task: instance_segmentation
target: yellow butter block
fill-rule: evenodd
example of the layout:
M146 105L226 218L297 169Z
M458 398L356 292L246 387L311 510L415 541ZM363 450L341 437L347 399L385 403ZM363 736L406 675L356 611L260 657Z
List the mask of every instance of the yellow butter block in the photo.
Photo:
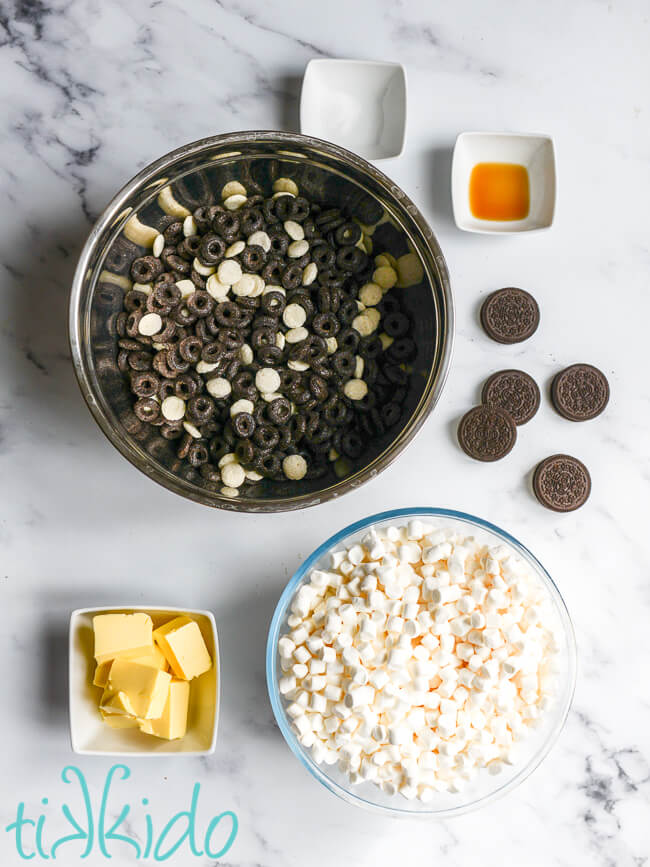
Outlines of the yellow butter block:
M162 671L167 671L168 665L166 658L158 646L153 644L147 650L136 655L126 654L126 656L121 656L118 658L125 658L138 663L156 668Z
M119 714L102 712L102 717L105 724L114 729L124 729L137 728L141 722L137 717Z
M101 663L96 666L93 682L94 685L103 688L105 688L108 681L109 672L114 660L110 659Z
M93 618L94 640L94 654L97 662L101 663L125 654L135 655L146 652L152 645L153 622L148 614L140 612L129 614L111 614L97 615Z
M168 696L162 716L158 719L141 721L140 729L145 733L169 740L181 738L186 735L190 687L189 682L185 680L172 679L169 688Z
M100 704L100 709L105 714L136 716L134 707L127 693L123 691L114 691L108 688L104 692Z
M123 658L159 669L163 671L168 671L168 666L167 661L164 655L156 645L153 644L144 651L138 651L133 655L134 651L126 651L120 654L118 658ZM108 680L109 672L114 660L110 659L97 665L93 681L94 685L105 689Z
M113 663L109 675L107 690L113 693L125 693L133 709L131 714L142 719L155 719L162 715L167 697L169 685L171 681L171 675L156 668L126 659L117 658Z
M212 662L199 627L197 623L187 616L180 616L153 631L153 637L165 656L171 669L176 677L186 680L190 680L210 669Z

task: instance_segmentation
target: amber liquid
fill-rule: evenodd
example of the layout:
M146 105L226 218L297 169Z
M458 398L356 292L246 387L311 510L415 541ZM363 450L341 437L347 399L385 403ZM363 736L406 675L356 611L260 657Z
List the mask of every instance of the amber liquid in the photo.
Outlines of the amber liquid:
M469 197L471 214L477 219L499 221L521 220L528 216L530 204L529 177L526 167L518 164L504 163L486 163L477 163L472 169L469 186Z

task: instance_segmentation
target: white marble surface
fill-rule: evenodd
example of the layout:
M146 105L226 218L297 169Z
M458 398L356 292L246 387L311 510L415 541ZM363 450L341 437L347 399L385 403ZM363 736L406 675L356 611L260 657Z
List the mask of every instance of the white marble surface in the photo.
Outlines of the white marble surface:
M6 827L22 799L33 811L49 795L47 836L66 832L55 808L68 794L58 775L72 759L67 736L65 631L71 608L129 600L214 609L219 624L223 657L223 703L218 749L210 760L133 761L127 801L148 796L156 824L188 805L193 782L202 783L205 815L233 808L240 818L239 837L222 862L240 867L429 865L563 867L644 865L650 857L650 724L648 627L650 606L648 317L650 134L648 95L650 30L646 0L505 3L372 0L315 2L244 0L137 3L114 0L1 1L2 103L0 190L2 195L0 391L1 563L0 849L2 865L20 863ZM72 373L66 339L66 304L75 261L93 218L134 171L179 144L213 133L249 128L296 128L298 80L309 57L360 56L403 61L409 76L409 123L406 155L381 166L417 201L437 232L451 272L457 308L457 338L452 370L442 400L415 443L376 481L339 501L303 513L266 517L213 512L178 499L133 470L103 438L83 404ZM440 825L389 821L351 809L318 786L294 760L271 719L263 673L265 631L286 578L321 539L356 518L384 508L417 504L462 508L503 525L532 548L556 578L575 621L581 659L577 692L567 727L546 762L517 791L481 812ZM450 146L464 129L540 131L556 137L560 199L555 226L546 233L508 239L463 235L452 224L449 197ZM465 457L453 440L454 422L474 402L485 374L505 366L522 366L545 385L561 366L583 359L599 365L610 378L613 398L603 418L574 426L555 415L546 400L507 461L482 466ZM479 301L494 287L514 284L531 288L542 306L542 325L533 340L511 349L489 342L476 323ZM593 496L576 514L558 516L539 507L526 482L537 460L560 449L582 457L593 473ZM111 762L79 760L95 797ZM130 849L116 846L112 864L131 863ZM208 859L177 856L171 863L209 863ZM64 863L78 863L71 846ZM94 853L85 864L105 863Z

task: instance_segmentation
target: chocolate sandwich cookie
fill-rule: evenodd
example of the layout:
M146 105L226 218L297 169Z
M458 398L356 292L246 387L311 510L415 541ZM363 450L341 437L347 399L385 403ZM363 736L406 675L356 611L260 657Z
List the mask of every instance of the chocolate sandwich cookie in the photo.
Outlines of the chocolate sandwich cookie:
M591 493L591 480L589 472L583 463L574 457L563 454L556 454L545 459L536 467L533 478L533 490L540 503L551 510L559 512L567 512L575 510L585 503Z
M602 413L608 402L610 393L608 381L604 374L592 365L580 363L572 365L555 376L551 388L551 396L553 404L558 413L568 420L575 421L582 421L592 419Z
M499 407L482 405L475 407L463 416L458 426L458 440L461 447L470 457L483 462L489 462L501 459L511 451L516 441L516 425L509 413Z
M504 344L514 344L528 339L537 329L540 319L540 311L537 303L530 293L516 287L508 287L496 291L489 295L481 307L480 317L482 325L487 335L497 342Z
M533 418L540 406L540 390L533 378L523 371L511 369L497 372L490 376L485 382L482 392L482 404L499 407L511 415L516 425L523 425Z

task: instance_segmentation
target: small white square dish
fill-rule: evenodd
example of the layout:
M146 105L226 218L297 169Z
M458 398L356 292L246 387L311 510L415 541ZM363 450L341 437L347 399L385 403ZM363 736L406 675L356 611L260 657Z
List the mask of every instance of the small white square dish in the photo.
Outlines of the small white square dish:
M188 756L207 755L214 752L218 727L220 688L220 668L218 638L214 617L210 611L137 605L79 609L72 612L69 630L69 712L72 749L77 754L95 755L145 757L158 755L171 756ZM93 625L93 616L100 614L129 613L144 612L152 617L154 629L183 614L197 622L212 661L212 667L202 675L190 682L190 692L187 731L184 737L174 740L166 740L142 733L138 728L111 728L103 722L98 706L102 691L92 683L95 669Z
M556 199L556 171L554 145L551 137L546 135L515 133L466 132L459 135L454 148L451 179L452 201L455 222L461 230L489 234L512 234L549 228L553 222ZM475 216L470 205L470 181L473 169L481 163L513 164L527 169L529 192L529 206L527 215L521 219L485 219Z
M404 149L406 128L406 71L400 63L359 60L327 59L315 59L308 62L304 75L301 95L300 112L301 133L323 139L342 146L370 160L380 160L400 156Z

